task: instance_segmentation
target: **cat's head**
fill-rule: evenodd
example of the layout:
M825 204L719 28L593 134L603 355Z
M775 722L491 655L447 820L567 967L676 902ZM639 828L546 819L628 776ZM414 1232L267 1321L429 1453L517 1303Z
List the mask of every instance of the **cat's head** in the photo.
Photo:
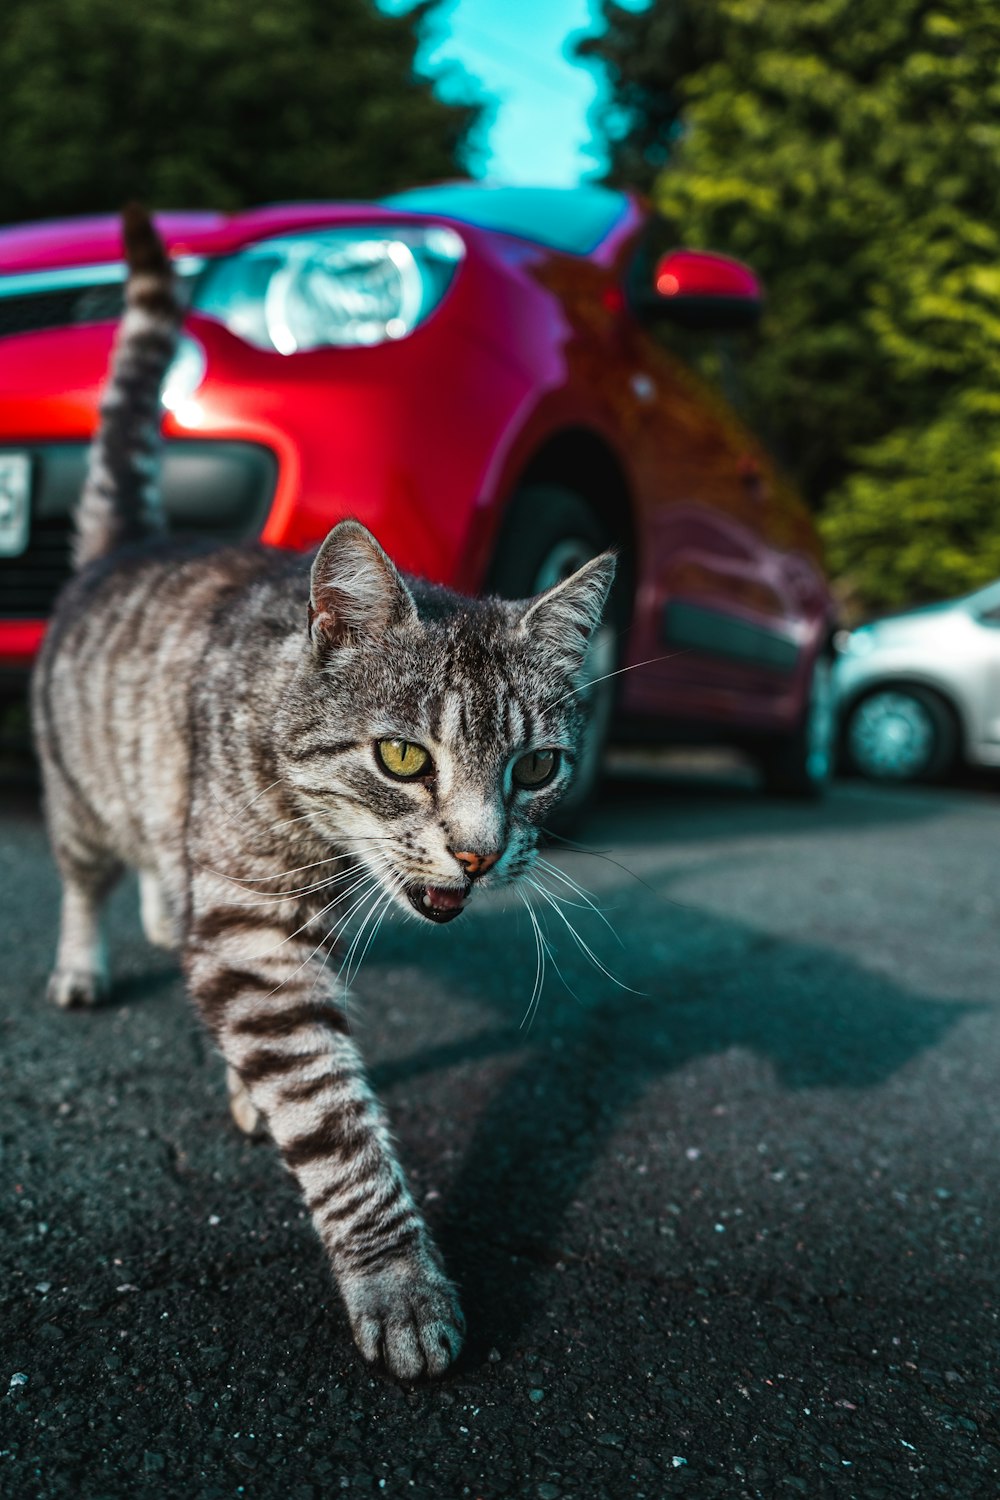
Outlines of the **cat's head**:
M438 923L457 916L477 883L489 888L516 880L533 862L538 830L571 781L583 731L582 676L589 640L600 620L614 576L615 560L610 552L595 558L564 582L527 601L469 600L425 584L408 586L372 535L357 522L344 521L330 533L313 563L307 639L300 669L279 727L282 772L303 803L317 832L356 855L388 898Z

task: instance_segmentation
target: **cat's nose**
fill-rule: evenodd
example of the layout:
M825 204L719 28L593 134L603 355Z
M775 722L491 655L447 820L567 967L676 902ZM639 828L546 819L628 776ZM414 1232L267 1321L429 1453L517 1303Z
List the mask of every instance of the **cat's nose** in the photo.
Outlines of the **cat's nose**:
M452 851L454 857L462 866L470 880L475 880L479 878L495 865L501 856L500 852L481 853Z

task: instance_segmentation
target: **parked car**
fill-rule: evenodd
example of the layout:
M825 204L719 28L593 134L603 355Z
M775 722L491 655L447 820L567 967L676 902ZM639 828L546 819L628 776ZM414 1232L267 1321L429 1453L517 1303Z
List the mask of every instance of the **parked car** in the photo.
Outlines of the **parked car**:
M830 643L835 615L814 530L799 500L717 390L651 332L653 324L713 338L754 318L762 293L751 270L725 257L664 246L664 228L636 198L598 186L567 190L493 188L461 183L408 191L375 203L297 204L233 214L167 212L157 219L191 303L185 337L165 388L164 504L176 529L306 549L346 514L363 520L404 568L463 590L525 595L554 582L608 543L622 551L611 620L594 645L592 743L580 795L593 783L612 710L617 734L741 744L755 752L772 787L810 793L826 781L832 742ZM121 297L123 273L118 221L101 216L0 229L0 668L23 669L37 649L53 597L67 575L69 513L78 492Z
M843 757L847 767L878 781L932 781L942 778L959 763L1000 767L1000 585L999 581L968 596L887 617L858 628L843 639L835 675Z

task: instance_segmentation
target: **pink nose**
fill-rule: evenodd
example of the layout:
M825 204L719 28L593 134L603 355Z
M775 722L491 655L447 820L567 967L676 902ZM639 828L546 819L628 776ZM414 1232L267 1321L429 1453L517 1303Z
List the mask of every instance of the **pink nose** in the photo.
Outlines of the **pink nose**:
M499 852L495 852L483 854L472 852L460 852L452 851L455 858L462 866L471 881L479 878L495 865L501 856Z

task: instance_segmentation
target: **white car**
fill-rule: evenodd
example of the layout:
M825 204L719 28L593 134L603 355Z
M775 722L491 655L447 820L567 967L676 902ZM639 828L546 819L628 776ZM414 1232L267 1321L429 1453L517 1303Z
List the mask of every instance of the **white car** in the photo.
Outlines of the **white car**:
M1000 767L1000 585L999 581L971 595L878 620L842 636L835 677L843 758L848 767L878 781L937 780L958 762Z

